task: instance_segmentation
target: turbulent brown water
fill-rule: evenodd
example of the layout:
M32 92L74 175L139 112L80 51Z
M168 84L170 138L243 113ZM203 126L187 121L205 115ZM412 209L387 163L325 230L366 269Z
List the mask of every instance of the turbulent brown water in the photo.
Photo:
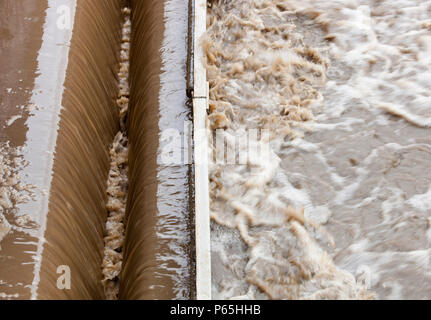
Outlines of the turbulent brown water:
M379 298L429 298L429 204L430 178L427 173L430 165L430 130L429 61L431 4L426 1L331 1L244 0L240 1L210 1L208 31L203 41L210 84L210 140L213 150L210 160L213 290L213 298L332 299Z
M130 8L123 9L124 21L122 31L121 59L120 70L118 76L120 82L117 103L119 113L120 129L115 137L110 150L111 163L107 185L107 190L108 198L106 207L108 212L104 240L105 244L104 257L102 265L103 280L105 295L107 299L112 300L118 299L119 289L119 279L123 257L122 251L124 243L126 208L128 189L128 142L126 130L126 123L129 100L129 86L128 82L129 70L130 41L131 31Z

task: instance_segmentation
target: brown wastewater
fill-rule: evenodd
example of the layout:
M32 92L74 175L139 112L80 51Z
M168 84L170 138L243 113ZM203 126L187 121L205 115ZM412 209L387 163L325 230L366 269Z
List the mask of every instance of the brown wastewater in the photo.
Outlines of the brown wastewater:
M187 94L188 67L189 1L53 0L7 0L0 3L0 28L2 62L0 130L1 143L0 280L0 299L190 299L194 298L193 251L191 224L191 164L165 166L160 159L164 142L162 132L175 127L182 135L191 117Z
M202 59L209 84L207 129L211 230L212 299L431 299L431 267L431 2L424 0L207 0L207 31L199 41L205 56L193 56L193 0L4 0L0 2L0 220L0 299L195 299L194 186L191 91L192 59Z

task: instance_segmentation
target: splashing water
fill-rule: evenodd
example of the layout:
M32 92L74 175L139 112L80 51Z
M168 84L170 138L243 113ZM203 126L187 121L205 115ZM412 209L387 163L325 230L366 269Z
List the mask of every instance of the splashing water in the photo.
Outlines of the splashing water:
M213 284L214 296L222 298L247 297L256 298L370 298L374 290L380 298L429 298L428 286L431 282L429 265L430 229L429 207L431 141L430 136L430 38L431 4L427 1L336 1L256 1L223 2L213 1L209 10L208 34L203 43L207 54L208 75L211 86L211 129L223 128L227 151L234 149L235 137L251 128L270 128L270 158L264 162L250 161L245 165L221 165L211 157L212 212L213 224L212 242L214 277Z

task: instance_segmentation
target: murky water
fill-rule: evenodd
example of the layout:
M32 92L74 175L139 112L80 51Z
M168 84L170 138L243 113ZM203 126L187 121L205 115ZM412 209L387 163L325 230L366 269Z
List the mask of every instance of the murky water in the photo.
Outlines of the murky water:
M130 1L132 17L130 76L130 98L127 88L128 77L123 52L129 46L126 31L122 42L121 34L123 18L122 11L125 1L50 0L27 6L27 10L20 10L28 0L4 1L1 6L17 20L26 22L17 26L13 21L5 24L9 29L0 29L2 44L1 56L8 56L9 45L16 51L30 52L26 65L20 55L13 62L25 68L23 76L11 77L4 92L0 94L2 108L8 113L0 115L1 124L9 127L1 129L0 186L0 298L37 299L103 299L106 295L110 298L134 299L191 298L193 285L191 266L190 221L190 165L166 166L159 158L164 141L162 131L174 127L184 131L184 123L191 117L186 95L188 1ZM66 290L58 286L59 270L69 270L71 275L70 288ZM70 18L70 27L58 27L58 11ZM129 138L130 166L126 168L126 134ZM29 40L21 29L33 29L35 37ZM127 176L129 175L129 196L126 202ZM130 113L126 113L128 97L131 102ZM15 81L23 80L21 89ZM25 19L33 19L38 22L30 23ZM7 133L18 132L13 138ZM21 91L29 90L29 97Z
M210 85L210 171L213 298L236 298L309 299L430 298L431 189L431 2L416 0L318 0L243 0L233 1L209 0L208 34L202 39ZM0 299L52 298L99 299L106 297L128 299L185 299L193 297L193 247L191 234L191 165L185 164L167 165L162 158L166 130L175 130L181 136L187 135L185 124L190 120L190 110L186 104L188 0L131 0L130 93L127 87L127 71L120 53L123 1L51 0L47 1L5 0L0 5L13 19L0 15L1 58L17 52L11 64L2 64L0 129ZM59 266L69 266L72 274L72 290L62 291L57 284ZM61 4L71 8L71 29L59 30L56 11ZM188 144L178 146L185 158L190 152ZM122 50L129 48L126 31ZM128 97L131 107L126 114Z
M136 0L131 2L132 18L130 93L130 109L128 118L130 178L130 187L127 208L127 225L123 268L120 289L120 299L189 299L192 295L193 278L191 270L190 205L190 195L189 166L180 164L168 165L161 159L163 147L169 143L165 137L166 130L177 130L184 134L184 123L190 119L190 110L186 103L188 12L188 0L150 1ZM188 148L180 145L179 149Z
M107 184L107 200L106 207L108 212L104 240L105 245L104 254L104 258L102 264L103 281L105 295L108 300L114 300L118 299L119 291L119 281L123 259L123 251L125 231L126 209L128 190L128 141L126 129L126 122L128 110L130 90L128 81L129 73L129 65L131 28L130 9L126 7L123 10L124 20L122 28L121 61L118 75L119 83L119 89L117 103L119 115L119 125L120 129L117 133L112 144L110 151L111 164Z
M421 1L213 1L209 10L208 37L204 42L207 53L208 74L211 82L212 129L227 128L221 135L226 139L226 149L234 148L238 130L269 129L268 139L256 143L270 146L270 156L264 159L249 159L245 165L218 164L215 157L211 171L212 197L211 209L212 219L213 293L216 298L350 298L394 298L429 298L430 272L429 262L430 234L431 146L430 129L431 109L430 90L431 2Z

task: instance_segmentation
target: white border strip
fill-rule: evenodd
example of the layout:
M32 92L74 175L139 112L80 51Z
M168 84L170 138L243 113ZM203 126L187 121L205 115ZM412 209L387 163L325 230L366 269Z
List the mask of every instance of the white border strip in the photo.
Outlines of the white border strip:
M206 78L206 71L202 63L203 55L203 51L200 42L201 37L206 31L206 19L207 5L206 0L194 0L194 6L195 10L194 17L194 85L193 104L194 138L195 174L195 225L196 259L196 298L199 300L211 300L211 263L210 240L209 190L208 157L208 144L206 126L206 122L208 103L208 84Z

